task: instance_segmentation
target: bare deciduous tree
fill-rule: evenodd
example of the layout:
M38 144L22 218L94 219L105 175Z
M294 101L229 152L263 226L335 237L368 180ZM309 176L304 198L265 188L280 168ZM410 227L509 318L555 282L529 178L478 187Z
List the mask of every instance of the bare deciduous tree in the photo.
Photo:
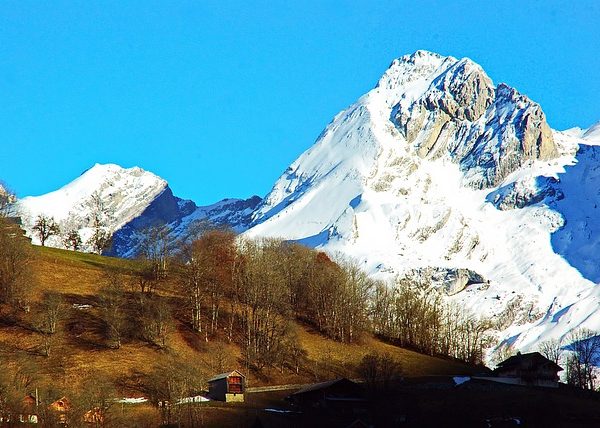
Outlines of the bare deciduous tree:
M157 295L152 298L147 298L141 308L141 314L143 329L143 335L145 340L161 348L166 348L168 344L168 339L169 335L174 329L173 319L170 307L164 300Z
M561 339L550 339L540 343L538 347L540 353L548 359L556 364L560 364L561 358L564 351L562 341Z
M76 229L69 229L63 237L63 244L65 248L70 249L74 251L78 251L80 249L82 244L82 240L78 230Z
M111 244L112 236L108 230L108 225L112 216L111 210L106 206L99 192L95 191L92 195L88 205L90 212L89 224L92 228L92 234L88 240L87 243L95 253L100 254L105 250L109 248Z
M226 230L211 230L205 232L201 237L190 244L186 250L183 268L184 274L182 284L184 291L189 297L191 321L192 328L196 331L205 333L205 339L208 340L208 334L215 334L218 326L221 313L221 307L223 299L226 294L235 300L237 296L233 291L233 280L235 269L236 254L234 233ZM208 320L203 330L202 323L202 311L204 305L208 306L207 313Z
M37 217L32 229L38 237L40 241L41 246L45 246L47 239L52 236L60 234L60 227L56 222L53 217L48 217L42 214Z
M148 265L154 276L156 281L163 279L167 273L167 262L171 256L173 244L169 235L169 229L163 224L149 226L140 232L140 244L139 255L146 264Z
M401 363L388 354L380 354L376 352L372 352L364 356L358 367L358 374L365 382L368 389L372 392L380 391L385 393L390 389L392 381L399 379L402 375L402 367Z
M155 366L146 379L147 394L153 402L157 404L162 414L162 423L166 425L188 426L193 427L202 425L200 418L202 406L198 406L188 398L194 396L201 390L207 376L198 370L198 365L183 361L176 361L172 364Z
M101 309L104 321L106 325L107 332L107 336L110 346L117 349L121 347L123 337L127 329L126 304L127 304L125 292L124 279L118 272L108 271L105 274L105 284L101 291Z
M40 316L40 329L43 333L50 334L55 334L57 331L57 325L64 315L65 310L61 296L55 293L47 293L43 298Z
M258 241L245 241L241 243L241 250L244 260L244 265L237 279L239 283L237 287L241 309L240 318L244 333L244 356L248 364L253 366L260 370L266 366L276 363L281 349L282 340L289 332L288 320L291 314L289 291L285 286L285 282L280 269L272 268L281 262L277 250L280 242L271 240Z
M24 308L28 307L26 295L33 280L30 269L31 255L30 246L27 240L23 235L22 231L17 225L0 216L0 303L9 303L15 306Z
M567 349L569 349L573 352L567 362L567 382L585 389L595 390L596 384L597 367L600 362L600 337L598 332L585 328L579 328L570 333L567 340L570 343Z

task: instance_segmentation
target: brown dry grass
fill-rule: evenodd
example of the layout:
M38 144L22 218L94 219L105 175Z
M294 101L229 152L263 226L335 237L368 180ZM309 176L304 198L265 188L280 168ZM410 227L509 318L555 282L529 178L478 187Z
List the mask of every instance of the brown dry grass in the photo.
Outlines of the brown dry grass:
M126 340L120 349L111 349L105 345L101 332L101 322L97 309L92 306L96 303L106 270L115 270L127 275L139 269L139 265L134 261L35 246L33 250L35 256L32 264L35 280L30 289L33 301L39 300L47 292L57 292L63 295L70 308L61 326L61 333L56 335L51 357L44 357L39 353L40 337L27 323L27 314L21 317L23 321L16 324L0 320L0 344L3 351L1 355L9 360L26 359L36 366L40 376L48 382L76 388L80 380L89 374L102 375L121 386L123 394L135 394L131 387L135 379L161 364L166 365L182 361L196 366L201 373L207 376L215 373L215 354L226 354L225 362L228 367L244 370L239 347L225 343L207 342L188 328L186 324L178 320L168 342L168 349L162 350L136 339ZM305 383L341 376L355 376L355 368L365 354L373 350L390 354L401 362L406 375L451 374L471 373L474 368L457 362L426 356L390 345L366 336L360 344L341 344L327 339L305 326L297 324L296 328L302 345L307 350L307 358L298 375L289 369L279 370L274 367L259 374L249 372L249 384L253 386L272 384ZM163 298L172 298L174 313L178 310L174 291L177 284L169 283L162 292ZM92 304L91 308L82 310L73 308L72 304Z

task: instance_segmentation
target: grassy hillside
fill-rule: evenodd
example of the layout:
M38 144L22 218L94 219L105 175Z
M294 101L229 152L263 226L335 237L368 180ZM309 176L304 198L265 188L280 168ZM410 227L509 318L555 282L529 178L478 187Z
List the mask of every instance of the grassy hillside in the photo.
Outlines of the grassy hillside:
M206 342L203 337L193 334L182 320L177 320L175 330L170 334L168 349L159 350L142 342L131 341L118 350L108 349L99 345L94 346L94 327L93 322L94 306L97 302L98 290L102 287L107 270L120 272L127 275L139 269L139 264L134 261L50 248L34 247L35 259L34 265L35 279L32 298L40 299L44 292L53 291L62 294L70 307L69 312L63 323L64 334L59 345L65 348L73 362L68 368L74 372L86 366L97 370L102 367L113 368L117 365L125 370L143 369L144 363L177 357L198 360L199 367L204 362L207 366L215 346L212 341ZM474 368L463 363L424 355L384 343L372 337L365 337L361 344L345 344L326 339L307 326L295 324L302 345L307 352L309 362L322 365L326 374L328 369L341 375L346 370L351 370L365 354L372 350L391 354L401 362L406 374L415 376L437 374L470 373ZM254 384L272 383L287 378L292 381L310 380L305 368L304 372L298 376L273 370L265 375L255 379ZM240 364L237 360L241 355L240 350L235 346L223 342L226 352L232 355L229 364L235 366ZM167 281L158 293L166 297L176 295L177 284ZM12 329L2 328L2 338L7 339L14 334L28 334L17 327ZM90 328L72 334L68 328L77 322ZM74 309L72 305L92 305L89 310ZM177 316L178 308L173 306L173 311Z
M387 344L370 336L364 337L359 344L346 344L327 339L308 326L298 323L293 325L306 356L297 372L289 367L279 368L270 367L258 372L246 369L239 346L226 340L225 333L208 338L192 331L185 319L180 292L174 279L167 278L157 292L158 297L168 303L174 320L165 348L160 348L136 337L134 332L123 339L121 348L115 349L107 346L106 329L102 318L99 293L111 271L124 275L126 287L130 287L132 295L136 290L135 273L141 270L139 262L49 248L34 247L32 263L33 279L29 287L30 311L16 313L7 306L1 307L0 328L0 360L13 373L26 373L30 378L23 388L24 393L34 388L56 397L86 390L89 382L111 386L114 393L124 397L148 395L157 372L168 378L170 368L186 367L194 371L196 379L206 379L224 370L237 369L247 373L249 386L308 383L342 376L355 377L357 367L364 355L372 351L388 354L401 363L405 375L414 376L449 374L468 374L477 370L473 367L456 361L428 356ZM41 334L35 327L40 305L47 292L61 295L64 310L56 333L50 336ZM151 419L157 417L156 411L147 407ZM51 351L45 356L46 346Z

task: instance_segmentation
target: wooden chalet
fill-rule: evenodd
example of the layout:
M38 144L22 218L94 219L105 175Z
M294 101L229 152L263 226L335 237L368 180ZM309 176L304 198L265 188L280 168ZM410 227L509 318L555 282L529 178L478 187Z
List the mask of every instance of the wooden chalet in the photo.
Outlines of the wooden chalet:
M67 414L71 409L71 404L68 398L63 396L63 397L55 401L49 405L49 409L57 413L58 417L58 423L61 425L67 425Z
M235 371L220 374L208 380L209 390L209 395L211 399L228 402L244 402L244 395L246 387L246 377L241 372L234 370Z
M346 378L341 378L325 382L309 385L297 391L286 398L290 403L304 409L317 409L339 411L343 413L347 411L353 412L356 409L364 407L366 402L362 386Z
M33 394L27 394L22 400L22 412L18 418L20 423L38 424L37 406L38 402L36 398Z
M37 399L31 394L27 394L21 401L21 407L20 412L15 413L15 414L0 412L0 426L13 426L13 424L38 424L37 405Z
M551 387L558 387L558 383L559 379L558 372L564 370L560 366L537 352L523 354L518 353L500 363L494 371L494 375L500 382L507 383L525 385Z

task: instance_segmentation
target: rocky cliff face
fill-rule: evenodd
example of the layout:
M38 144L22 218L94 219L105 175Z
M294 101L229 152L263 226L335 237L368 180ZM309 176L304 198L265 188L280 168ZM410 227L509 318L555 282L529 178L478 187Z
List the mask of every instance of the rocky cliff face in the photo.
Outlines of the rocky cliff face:
M445 58L440 67L431 71L435 76L425 91L409 103L404 98L394 106L392 119L409 144L414 144L419 156L425 158L448 157L460 165L468 185L478 188L486 188L498 185L511 173L528 161L552 159L558 155L558 151L541 107L505 84L495 87L480 66L468 59L457 60ZM422 57L432 54L418 52L412 56L395 61L386 74L398 73L394 68L417 68Z
M0 183L0 215L12 215L9 211L10 205L15 203L16 199L15 195L10 192Z
M181 200L175 197L168 186L164 191L149 203L146 208L142 211L130 221L114 232L113 237L112 247L107 251L107 255L124 257L136 255L140 239L139 235L146 229L158 225L169 225L192 213L197 208L193 202L186 204L180 204Z
M113 236L113 246L106 254L122 257L136 257L140 251L140 244L147 229L152 226L163 225L167 228L172 245L176 246L178 241L185 238L194 231L195 226L200 223L208 227L227 227L238 233L246 230L251 220L252 214L261 201L261 197L255 196L244 200L238 199L225 199L213 205L197 207L194 202L174 197L169 188L157 198L137 217L115 232Z

